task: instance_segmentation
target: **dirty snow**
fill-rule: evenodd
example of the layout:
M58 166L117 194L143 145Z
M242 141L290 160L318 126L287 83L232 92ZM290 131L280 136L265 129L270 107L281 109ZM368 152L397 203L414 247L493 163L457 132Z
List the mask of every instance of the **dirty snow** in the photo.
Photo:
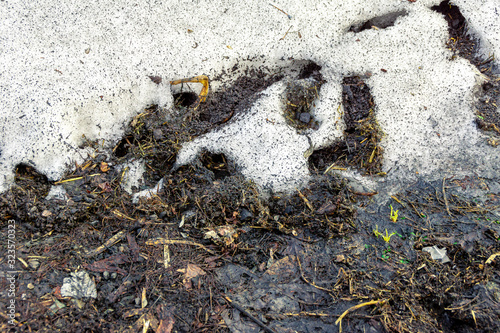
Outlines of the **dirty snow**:
M185 145L177 161L178 165L192 161L202 149L227 153L240 167L244 175L264 187L279 191L303 185L309 177L305 155L311 144L315 150L342 139L341 103L342 77L372 73L367 81L376 104L376 116L384 132L385 171L391 171L385 181L410 180L417 174L436 178L443 172L474 172L487 177L498 177L500 170L500 149L488 146L474 124L473 97L483 79L471 64L463 59L450 60L452 55L445 45L448 37L447 24L439 13L431 11L430 7L440 3L436 0L316 1L305 4L301 1L281 1L272 3L290 14L292 19L267 3L259 1L206 1L199 4L183 1L101 1L98 5L62 0L46 0L29 2L0 1L0 57L2 64L0 71L1 112L0 119L0 192L12 185L15 166L20 163L30 164L53 180L58 179L73 163L83 161L88 152L79 146L86 140L103 139L110 148L119 139L130 119L147 105L156 104L169 109L173 106L169 80L205 74L213 76L238 63L262 63L266 66L293 66L292 59L313 61L320 65L325 79L314 113L321 122L319 130L309 133L309 139L286 126L281 116L283 82L279 82L265 90L247 114L221 128ZM481 39L484 54L498 53L500 30L500 3L494 0L486 1L456 0L475 35ZM392 13L401 13L391 28L354 33L347 30L370 19ZM164 80L158 86L149 79L149 75L160 75Z

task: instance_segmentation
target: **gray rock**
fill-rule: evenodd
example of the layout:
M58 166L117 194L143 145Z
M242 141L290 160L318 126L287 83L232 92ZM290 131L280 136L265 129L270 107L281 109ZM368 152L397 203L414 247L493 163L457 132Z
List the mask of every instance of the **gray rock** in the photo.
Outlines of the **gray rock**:
M242 208L240 214L240 220L243 221L249 220L253 218L254 216L250 211L244 208Z
M310 113L301 113L299 117L299 120L304 123L309 123L311 119L311 117Z

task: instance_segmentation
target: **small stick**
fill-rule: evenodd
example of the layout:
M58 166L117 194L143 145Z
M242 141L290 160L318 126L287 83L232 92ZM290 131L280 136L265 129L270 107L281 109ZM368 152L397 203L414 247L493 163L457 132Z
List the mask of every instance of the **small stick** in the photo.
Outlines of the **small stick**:
M392 195L391 194L391 198L392 198L400 204L403 205L403 203L396 197Z
M334 170L343 170L341 171L347 170L347 168L335 166L335 163L332 164L332 165L327 168L324 172L324 174L327 174L329 171Z
M99 174L90 174L92 175L83 176L69 179L61 180L55 182L54 185L57 185L63 183L79 180L84 179L84 177L93 177L101 175Z
M417 208L415 206L412 202L409 202L410 204L413 208L417 214L417 216L423 219L423 218L422 214L418 212Z
M85 254L82 254L86 257L89 258L101 253L118 242L122 239L127 235L126 231L122 230L113 236L102 245L91 251Z
M287 15L287 17L291 20L292 18L293 17L281 9L277 7L272 4L269 4L272 6L286 15Z
M305 203L307 206L311 211L312 212L314 212L314 208L307 198L297 189L296 189L300 197Z
M171 81L170 82L171 85L175 85L185 83L200 83L204 86L203 87L198 97L198 104L194 109L196 110L200 104L206 102L209 91L209 80L208 76L204 75L199 75L199 76L177 80Z
M444 177L443 179L442 190L445 204L446 208L447 211L449 216L453 216L452 215L450 211L448 202L445 191L445 182L446 178Z
M294 25L290 26L288 30L286 31L285 35L281 38L280 39L280 40L284 40L285 36L286 37L290 30L293 26Z
M270 328L257 318L255 317L236 303L232 301L229 297L225 296L224 297L231 305L244 314L251 319L263 329L264 329L265 332L272 333L276 333L275 331Z
M377 191L373 192L357 192L350 189L349 190L350 192L357 195L364 196L373 196L378 194L378 192Z
M146 241L146 245L156 245L175 244L179 244L190 245L199 247L212 254L216 255L216 253L208 248L201 244L190 241L180 240L171 240L163 238L154 238L156 239L151 239Z
M365 306L372 305L376 305L383 304L387 301L384 299L383 300L379 300L371 301L359 304L348 309L336 320L335 324L338 325L340 322L339 328L339 332L341 333L342 331L342 327L341 323L343 318L350 312L358 309Z

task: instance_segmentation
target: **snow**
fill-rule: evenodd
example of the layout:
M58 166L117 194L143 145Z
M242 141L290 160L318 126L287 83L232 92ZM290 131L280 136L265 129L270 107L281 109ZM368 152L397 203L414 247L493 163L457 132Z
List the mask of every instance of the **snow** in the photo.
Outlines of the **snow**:
M316 150L342 139L341 80L346 76L372 74L367 80L376 104L376 117L383 131L384 171L391 171L383 182L411 180L415 175L437 177L446 172L465 173L473 171L487 177L498 177L500 170L500 149L489 146L474 124L473 104L475 93L484 79L466 59L454 59L445 44L448 38L447 25L441 14L429 9L440 2L435 0L323 1L281 1L272 3L287 13L292 19L268 3L248 0L208 0L200 3L189 1L103 1L93 4L64 0L0 1L0 58L2 62L0 69L0 192L12 186L15 166L24 162L56 181L71 166L84 160L89 151L79 146L86 140L102 140L110 148L120 139L128 122L146 106L156 103L167 110L172 108L172 93L168 81L198 75L214 76L238 64L293 67L291 59L313 61L322 67L322 75L326 80L313 113L321 123L320 129L301 136L284 123L281 114L284 82L277 82L265 91L245 116L184 145L176 165L192 162L202 149L227 153L241 169L242 173L262 187L278 191L286 191L305 185L310 176L304 154L311 146ZM493 0L456 0L473 33L480 39L484 55L500 52L500 2ZM368 29L358 33L350 32L348 28L387 14L398 16L393 26L382 29ZM148 79L150 75L163 77L159 86Z

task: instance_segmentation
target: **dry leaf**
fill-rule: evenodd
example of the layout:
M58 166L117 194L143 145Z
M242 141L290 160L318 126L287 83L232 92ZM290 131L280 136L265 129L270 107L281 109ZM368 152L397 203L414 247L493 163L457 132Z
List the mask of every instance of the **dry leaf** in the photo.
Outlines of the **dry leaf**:
M175 322L171 309L165 305L161 304L162 305L158 305L156 309L157 315L160 321L159 325L156 331L156 333L171 333L172 329L173 329L173 325Z
M200 275L204 275L206 274L202 269L197 266L193 264L188 264L186 269L179 269L178 272L184 273L184 276L183 283L186 289L190 289L192 288L191 279L192 279Z
M100 188L105 192L112 192L112 188L109 182L106 182L98 184L99 188Z

